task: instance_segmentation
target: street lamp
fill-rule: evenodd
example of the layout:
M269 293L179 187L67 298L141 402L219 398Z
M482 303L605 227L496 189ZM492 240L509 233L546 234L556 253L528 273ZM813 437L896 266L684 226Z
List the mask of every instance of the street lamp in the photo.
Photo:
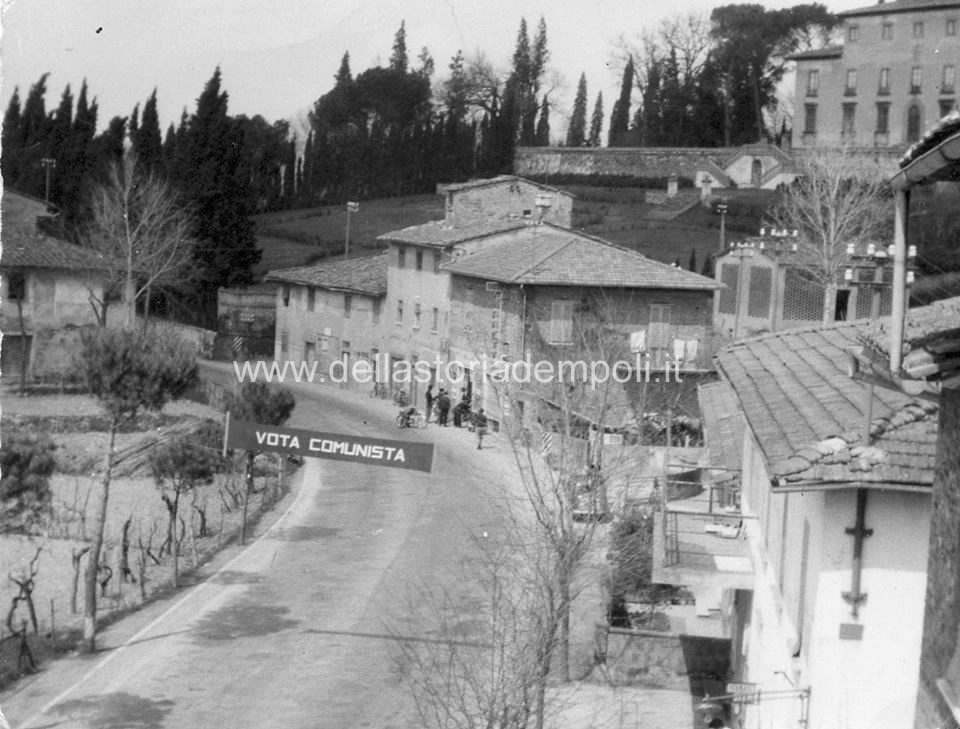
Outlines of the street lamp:
M50 177L51 169L56 169L56 160L49 157L45 157L41 159L41 164L44 168L45 172L45 202L47 206L49 206L50 196Z
M721 201L716 204L715 211L721 215L719 250L722 253L725 249L725 216L728 210L728 205L726 201Z
M359 203L351 201L346 203L346 218L345 241L345 250L344 257L346 260L349 256L350 232L351 214L359 211Z

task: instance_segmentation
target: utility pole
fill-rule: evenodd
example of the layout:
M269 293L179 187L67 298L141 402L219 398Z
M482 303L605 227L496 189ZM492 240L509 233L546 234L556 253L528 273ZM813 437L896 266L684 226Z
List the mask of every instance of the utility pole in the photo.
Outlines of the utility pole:
M359 202L346 202L346 219L345 242L345 249L344 258L349 259L350 232L351 214L359 211Z
M40 164L44 167L45 173L45 204L49 207L50 199L50 181L51 169L56 169L56 160L49 157L43 157Z

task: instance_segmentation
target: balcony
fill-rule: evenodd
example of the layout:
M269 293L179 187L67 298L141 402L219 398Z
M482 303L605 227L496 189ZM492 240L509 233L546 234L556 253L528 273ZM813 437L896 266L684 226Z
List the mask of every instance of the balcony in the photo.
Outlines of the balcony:
M846 145L853 146L856 142L856 132L851 130L845 130L841 132L841 144Z
M816 131L804 131L802 134L802 140L803 146L807 147L811 147L816 145L817 137Z
M884 132L876 131L874 134L874 147L886 147L890 145L889 132Z

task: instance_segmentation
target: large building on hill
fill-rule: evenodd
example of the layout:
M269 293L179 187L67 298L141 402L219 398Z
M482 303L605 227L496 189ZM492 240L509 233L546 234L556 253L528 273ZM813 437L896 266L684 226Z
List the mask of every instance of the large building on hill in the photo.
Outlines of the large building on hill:
M960 65L960 0L881 0L876 4L840 13L844 41L842 45L796 54L796 88L794 102L793 147L799 149L846 145L875 148L897 148L919 141L925 130L957 106L957 70Z

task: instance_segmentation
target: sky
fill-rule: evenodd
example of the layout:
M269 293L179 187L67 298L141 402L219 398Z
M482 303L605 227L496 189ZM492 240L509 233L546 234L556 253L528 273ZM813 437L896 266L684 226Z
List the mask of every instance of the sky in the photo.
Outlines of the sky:
M467 56L480 49L496 67L508 68L521 18L525 18L532 35L542 15L546 21L550 62L563 84L554 96L558 115L569 114L580 73L586 74L590 110L598 91L603 91L606 117L618 93L621 68L616 62L617 38L635 39L644 29L654 29L664 17L686 12L709 13L714 6L727 3L704 0L598 0L326 0L4 0L0 41L0 104L5 110L16 86L22 99L42 74L48 71L46 109L55 109L67 83L75 97L84 78L98 102L100 129L114 116L126 116L156 88L161 127L177 122L184 108L191 113L204 85L219 64L231 114L260 115L270 121L287 119L300 129L313 102L330 89L344 51L349 51L354 75L389 58L396 30L404 20L411 66L422 47L428 48L436 64L435 81L446 76L450 59L460 49ZM827 7L835 12L867 4L862 0L828 0ZM759 0L767 7L787 7L801 0ZM554 132L566 122L552 119Z

